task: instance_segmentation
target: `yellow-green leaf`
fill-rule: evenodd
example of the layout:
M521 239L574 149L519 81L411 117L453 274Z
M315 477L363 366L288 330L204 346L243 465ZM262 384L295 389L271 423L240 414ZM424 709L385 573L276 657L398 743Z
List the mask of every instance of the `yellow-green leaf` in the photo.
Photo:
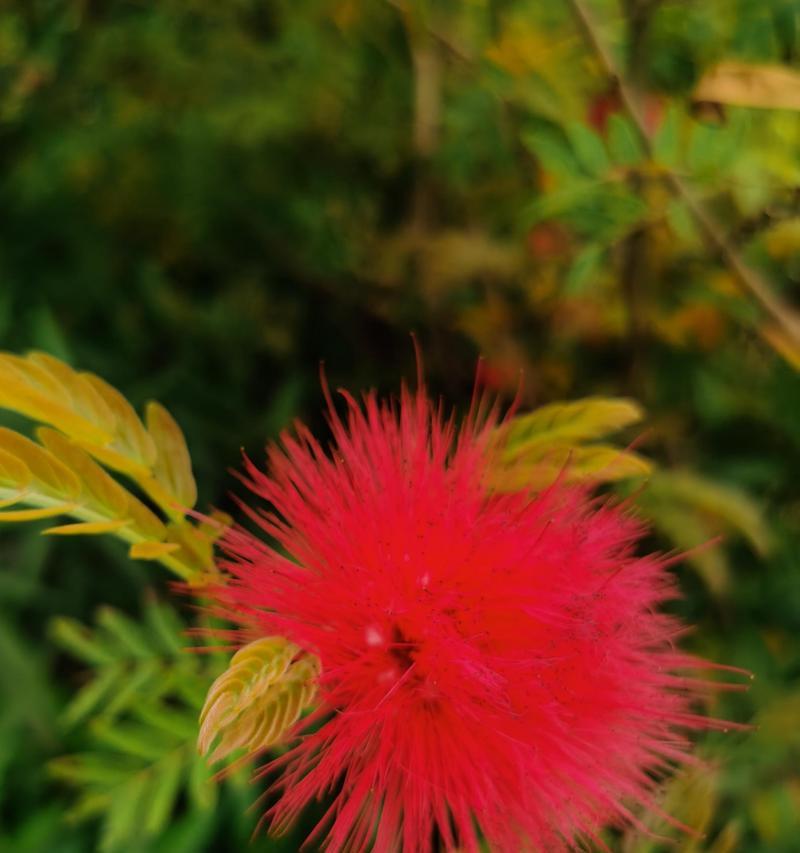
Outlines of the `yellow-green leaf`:
M623 450L614 446L602 444L595 444L570 449L564 460L568 480L594 480L608 482L635 477L645 477L650 475L653 469L651 462L633 451Z
M124 519L116 520L73 523L50 528L42 532L46 535L90 535L114 532L128 525L130 522Z
M112 518L126 518L129 502L135 498L93 461L91 457L74 443L55 430L48 428L40 428L36 433L43 445L78 476L89 504L94 508Z
M519 416L499 428L498 435L503 444L503 457L507 461L521 457L532 450L551 445L566 444L578 444L600 438L642 420L643 414L641 407L632 400L596 397L590 397L565 403L552 403L539 408L528 414Z
M203 531L185 520L180 522L168 524L166 540L179 546L177 552L184 563L202 570L212 567L214 562L213 555L213 542Z
M75 509L75 504L61 504L55 506L43 508L13 511L0 512L0 522L19 522L40 520L64 514L68 514Z
M0 429L0 509L22 502L32 507L4 512L1 521L27 521L64 513L78 517L76 523L55 526L46 532L56 535L113 532L135 546L132 553L138 558L160 560L183 579L205 584L214 572L213 544L229 522L195 524L185 519L185 510L194 506L197 496L188 450L179 427L164 408L153 402L147 408L147 430L125 396L94 374L77 372L67 364L45 353L33 352L24 357L0 352L0 404L50 426L37 429L40 445L9 429ZM173 522L168 529L162 519L104 469L126 473Z
M645 509L652 502L680 505L701 513L710 520L717 533L732 529L744 536L758 553L764 555L770 551L773 537L767 521L760 507L745 493L731 486L721 484L687 471L658 471L654 475L644 496Z
M0 450L0 486L10 488L23 490L29 484L31 477L30 469L21 460L11 453L4 450Z
M56 431L48 428L40 428L36 433L48 449L78 475L80 479L86 504L94 510L113 519L124 519L130 526L132 530L150 539L162 540L166 534L166 527L141 501L128 491L93 460L85 450Z
M148 508L138 499L130 498L126 512L132 523L132 527L149 539L160 541L164 539L167 533L166 525Z
M145 480L150 476L149 470L146 466L122 452L112 448L98 446L90 442L75 438L75 443L89 453L98 461L109 468L127 475L138 482Z
M211 686L201 713L198 748L202 755L208 754L213 744L219 742L208 760L216 762L243 748L249 754L256 753L279 741L297 720L315 695L319 666L318 659L301 652L297 647L280 637L269 637L250 643L235 654L228 669Z
M728 591L730 584L730 566L725 551L718 547L697 547L710 542L717 533L709 523L709 519L689 506L673 502L651 501L645 495L638 503L638 508L669 541L680 550L686 552L685 560L695 568L714 596L722 596Z
M197 532L212 544L221 538L233 523L232 517L228 514L219 510L215 510L201 522L197 528Z
M52 424L72 435L102 444L111 440L111 435L103 429L101 424L85 417L82 413L76 411L69 389L59 382L40 355L24 358L0 352L0 406L13 410L39 421ZM63 365L65 375L72 370Z
M27 359L49 372L57 380L68 393L73 407L77 414L101 431L102 435L94 438L90 435L80 436L102 445L112 440L115 426L115 418L110 409L88 381L85 373L80 373L58 359L43 352L34 351L27 354Z
M156 458L156 449L150 436L131 405L119 391L94 374L84 374L87 380L113 414L116 422L113 450L129 462L149 470ZM109 453L108 458L116 458L113 453Z
M566 483L583 482L613 482L629 478L650 476L652 469L651 463L636 453L605 444L580 446L553 446L541 448L541 454L530 453L505 464L497 465L492 474L492 485L495 490L503 492L545 488L561 476Z
M178 550L180 546L175 543L146 541L133 544L129 550L129 555L132 559L153 560L158 560Z
M77 476L51 453L30 440L6 428L0 428L0 450L14 457L25 465L32 475L36 488L48 496L63 499L74 500L81 493L81 485Z
M192 471L190 455L181 429L166 409L156 402L150 402L146 409L146 417L147 427L156 449L157 455L153 471L156 479L181 507L192 508L197 501L197 488Z
M24 501L28 494L26 491L20 491L8 498L0 500L0 509L12 506Z

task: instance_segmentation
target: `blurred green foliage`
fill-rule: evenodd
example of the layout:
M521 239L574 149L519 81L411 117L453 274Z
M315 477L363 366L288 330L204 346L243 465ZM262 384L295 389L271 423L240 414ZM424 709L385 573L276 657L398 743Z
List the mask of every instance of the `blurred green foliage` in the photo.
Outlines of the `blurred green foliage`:
M701 747L715 769L669 802L707 836L678 842L679 849L784 853L800 850L800 565L800 351L704 239L695 216L664 177L673 173L687 182L733 246L787 305L797 301L800 284L800 112L775 107L775 93L762 86L763 104L744 106L735 91L710 101L696 89L723 62L745 63L763 81L765 66L797 67L800 56L800 12L796 0L587 0L599 35L635 91L654 154L647 156L635 126L567 0L375 0L6 0L0 6L0 348L41 348L108 379L137 404L152 396L167 404L187 434L201 491L200 505L226 506L241 446L258 459L264 442L299 415L320 430L319 360L334 386L394 388L414 371L409 331L419 334L430 384L454 403L467 402L479 352L491 387L512 396L523 370L525 406L590 394L635 396L650 414L643 449L671 472L643 494L643 507L659 524L655 545L688 547L733 528L746 531L678 568L687 598L680 608L699 627L688 643L702 653L757 674L752 691L715 700L714 712L758 724L755 734L710 735ZM68 787L47 771L59 755L95 750L97 731L68 726L86 670L46 637L54 616L90 621L101 603L143 619L146 587L164 588L164 578L106 541L52 543L24 530L2 532L0 552L0 852L95 850L103 829L65 821L75 802ZM123 850L242 850L257 818L245 810L256 790L231 782L213 811L174 790L176 817L156 838ZM275 842L259 836L252 850L297 850L298 835ZM653 850L658 845L633 836L612 841L626 851ZM694 511L676 515L670 494L695 497Z

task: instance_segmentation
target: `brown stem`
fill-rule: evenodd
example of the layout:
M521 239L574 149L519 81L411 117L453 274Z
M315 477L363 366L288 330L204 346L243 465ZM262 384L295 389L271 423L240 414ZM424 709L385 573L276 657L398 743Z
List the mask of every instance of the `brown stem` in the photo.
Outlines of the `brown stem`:
M622 297L627 309L628 342L630 355L628 377L631 393L641 397L642 364L647 333L647 314L642 286L649 278L652 241L647 221L626 238L622 246L622 260L620 272L620 282ZM651 0L623 0L628 34L627 78L632 89L632 95L640 105L644 86L646 62L646 39L650 25ZM633 170L628 181L634 194L639 195L647 192L644 177Z
M664 173L668 187L686 206L701 231L738 282L761 306L794 343L800 345L800 315L773 290L767 280L747 263L725 234L722 227L689 186L680 176L669 170ZM582 0L567 0L587 42L591 47L607 76L616 84L623 107L633 124L647 155L652 158L654 154L652 141L634 89L620 72L611 53L601 37L590 12Z
M426 30L417 30L412 36L411 50L414 73L414 110L413 143L417 172L414 199L413 221L416 225L423 228L430 225L433 217L433 201L429 175L429 165L438 145L441 115L442 87L442 69L438 45Z
M413 228L423 231L427 231L433 220L433 196L429 173L431 160L438 146L442 107L442 82L443 70L440 46L432 30L426 5L417 3L400 4L395 2L395 6L401 14L405 25L412 62L414 89L414 106L412 136L412 144L415 162L415 175L411 222Z

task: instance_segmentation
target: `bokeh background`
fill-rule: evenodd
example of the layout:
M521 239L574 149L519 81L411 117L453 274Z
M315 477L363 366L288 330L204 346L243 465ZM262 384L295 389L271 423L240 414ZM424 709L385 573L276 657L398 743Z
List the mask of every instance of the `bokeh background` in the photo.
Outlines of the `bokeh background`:
M800 852L800 337L792 303L800 303L800 11L798 0L223 0L4 0L0 8L0 348L17 352L38 348L105 377L138 405L156 397L173 412L189 439L203 506L228 507L241 447L254 455L297 415L323 431L318 365L323 359L332 385L391 391L415 373L411 330L421 342L430 386L458 406L468 402L478 355L485 357L487 383L509 401L524 371L523 406L593 394L634 396L648 411L641 449L665 473L640 495L655 523L653 545L686 549L723 533L725 541L676 567L686 598L678 607L698 628L686 643L699 652L756 673L751 691L716 699L713 712L758 725L756 732L709 735L699 746L710 768L680 778L665 795L671 810L706 833L694 840L659 826L684 851ZM122 546L99 538L52 542L32 527L0 530L0 852L298 850L302 830L279 841L250 839L255 791L240 779L220 786L215 806L184 792L163 820L108 829L50 762L66 754L112 748L97 741L98 725L74 725L65 707L85 679L86 665L65 651L51 620L60 615L91 624L102 603L140 620L149 594L169 598L167 579L159 567L129 562ZM669 848L637 835L609 838L614 849L641 853Z

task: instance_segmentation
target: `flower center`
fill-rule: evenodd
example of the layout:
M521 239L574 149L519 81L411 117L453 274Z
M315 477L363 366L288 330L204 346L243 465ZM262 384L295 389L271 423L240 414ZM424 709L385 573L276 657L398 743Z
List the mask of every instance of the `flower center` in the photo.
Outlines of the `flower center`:
M368 626L365 631L365 641L367 646L375 650L379 650L388 657L392 664L392 670L395 675L404 673L411 668L415 661L419 647L419 643L406 635L398 624L394 623L386 627L375 625Z
M401 628L396 624L392 626L392 633L390 643L388 647L388 652L399 668L404 672L410 668L414 663L416 654L419 648L419 644L415 641L405 636Z

